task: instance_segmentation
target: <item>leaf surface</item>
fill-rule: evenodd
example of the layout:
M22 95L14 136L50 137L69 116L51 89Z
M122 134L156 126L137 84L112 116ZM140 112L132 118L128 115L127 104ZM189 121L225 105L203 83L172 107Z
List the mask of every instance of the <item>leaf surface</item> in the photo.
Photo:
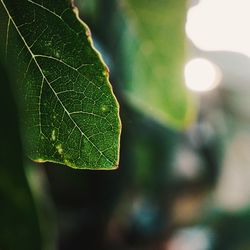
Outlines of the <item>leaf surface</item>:
M170 125L176 128L182 128L190 124L193 120L195 116L195 107L193 98L186 88L184 82L185 44L185 31L184 33L186 10L186 0L158 0L154 1L142 0L125 0L123 8L127 21L128 28L125 30L123 48L126 59L126 72L125 91L127 99L135 108L165 125Z
M0 39L0 46L5 48L7 60L17 63L12 70L16 75L17 89L21 94L18 99L21 104L22 120L27 151L31 159L40 162L50 161L67 165L74 168L101 169L109 169L116 168L118 164L119 152L120 124L118 104L113 94L111 86L108 80L108 70L97 51L93 48L89 30L85 24L80 21L76 10L69 1L63 0L56 1L44 0L22 0L8 1L0 0L0 31L2 35Z

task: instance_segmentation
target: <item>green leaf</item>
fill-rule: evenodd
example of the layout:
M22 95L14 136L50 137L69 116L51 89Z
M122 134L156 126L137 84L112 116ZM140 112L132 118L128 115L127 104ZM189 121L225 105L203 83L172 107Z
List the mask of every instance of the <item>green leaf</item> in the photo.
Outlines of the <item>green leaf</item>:
M154 1L142 0L125 0L123 5L127 18L128 29L124 30L123 48L125 56L127 56L126 67L126 71L125 92L129 102L140 111L152 117L165 125L170 125L176 128L182 128L190 124L193 120L195 116L195 111L193 99L185 86L183 77L185 57L185 35L184 31L186 11L186 0L158 0Z
M118 167L120 129L119 108L108 79L108 70L97 51L93 47L89 29L78 17L77 11L69 1L63 0L54 1L46 0L22 0L8 1L0 0L0 34L0 44L5 50L8 62L15 63L10 72L16 74L17 92L21 93L19 97L19 103L21 103L22 121L27 151L31 159L40 162L50 161L67 165L74 168L97 169L112 169Z

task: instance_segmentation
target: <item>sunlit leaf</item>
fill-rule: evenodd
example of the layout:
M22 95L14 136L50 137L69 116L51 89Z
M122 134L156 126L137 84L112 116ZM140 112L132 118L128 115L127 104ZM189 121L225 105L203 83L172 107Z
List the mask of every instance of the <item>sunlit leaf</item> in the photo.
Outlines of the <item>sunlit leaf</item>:
M74 168L103 169L109 169L116 168L118 164L119 152L120 122L118 112L118 104L113 94L111 86L108 80L108 70L98 53L93 48L89 30L86 25L79 20L77 10L73 8L70 1L62 0L58 1L24 0L6 1L0 0L0 30L1 34L0 44L5 50L7 60L16 63L15 67L8 70L17 74L17 92L21 92L19 99L23 113L22 120L27 148L27 152L32 159L39 162L51 161L67 165Z

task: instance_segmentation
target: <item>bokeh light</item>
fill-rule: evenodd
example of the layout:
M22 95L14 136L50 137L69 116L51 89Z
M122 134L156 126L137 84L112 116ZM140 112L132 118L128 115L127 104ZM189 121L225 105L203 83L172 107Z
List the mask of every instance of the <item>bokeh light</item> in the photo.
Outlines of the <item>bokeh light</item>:
M250 0L201 0L198 5L193 7L188 11L186 27L186 33L190 40L200 49L210 51L229 51L241 53L250 57L250 35L249 31L250 15L249 16L250 8Z
M185 69L184 76L185 74L185 81L188 88L194 91L202 92L209 91L217 87L220 81L220 75L219 71L215 65L211 62L203 58L196 58L191 60L186 64Z

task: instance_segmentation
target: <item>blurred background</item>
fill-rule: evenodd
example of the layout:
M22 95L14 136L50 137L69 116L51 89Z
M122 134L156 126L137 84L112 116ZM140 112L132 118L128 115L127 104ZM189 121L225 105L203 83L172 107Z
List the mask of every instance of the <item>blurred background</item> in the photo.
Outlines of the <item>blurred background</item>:
M49 163L38 165L22 159L22 150L17 127L9 125L8 120L1 122L2 139L0 157L3 167L0 171L0 250L20 249L67 250L76 249L107 250L250 250L250 62L250 0L154 0L76 0L80 16L90 27L95 46L101 53L110 70L110 79L120 104L123 128L122 132L120 166L116 171L81 171ZM13 114L16 109L8 89L1 85L1 109L4 116L12 118L4 107L8 106ZM2 81L9 81L4 72L4 66L0 66ZM17 160L12 157L12 151L18 152ZM10 144L16 147L5 148ZM15 119L10 123L17 124Z

